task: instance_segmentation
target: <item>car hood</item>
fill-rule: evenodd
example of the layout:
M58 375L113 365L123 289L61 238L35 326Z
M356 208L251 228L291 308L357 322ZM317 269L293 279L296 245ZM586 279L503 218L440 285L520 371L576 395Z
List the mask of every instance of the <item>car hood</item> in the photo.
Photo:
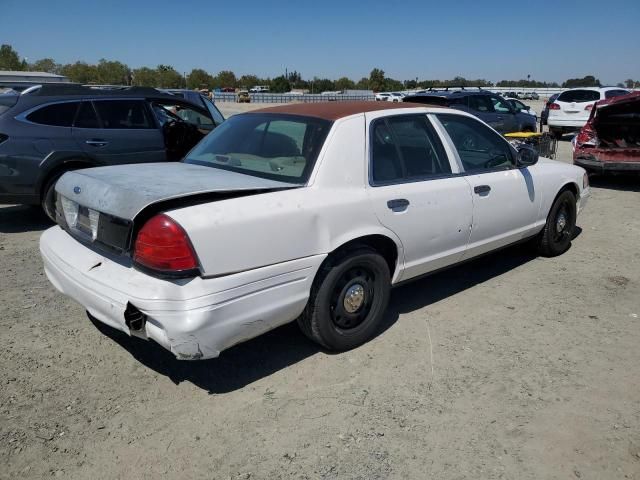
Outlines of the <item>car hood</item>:
M159 202L196 195L225 192L245 192L266 191L299 187L299 185L275 181L215 168L192 164L170 163L135 164L84 169L65 173L56 184L56 192L84 206L127 220L131 220L146 207Z

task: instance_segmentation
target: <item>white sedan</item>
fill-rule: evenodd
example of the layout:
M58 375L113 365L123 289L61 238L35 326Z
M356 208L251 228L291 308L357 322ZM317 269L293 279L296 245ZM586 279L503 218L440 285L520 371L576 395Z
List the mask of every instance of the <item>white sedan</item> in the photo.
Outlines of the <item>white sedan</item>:
M199 143L182 162L104 167L66 173L56 185L58 224L42 234L40 246L46 273L55 287L81 304L92 318L137 337L154 340L180 359L214 358L225 349L297 318L304 333L329 350L345 350L362 344L379 330L392 286L529 238L543 256L555 256L569 249L577 217L589 195L588 179L583 168L539 158L531 149L516 151L503 137L472 115L453 109L389 102L333 102L314 104L289 104L233 116Z

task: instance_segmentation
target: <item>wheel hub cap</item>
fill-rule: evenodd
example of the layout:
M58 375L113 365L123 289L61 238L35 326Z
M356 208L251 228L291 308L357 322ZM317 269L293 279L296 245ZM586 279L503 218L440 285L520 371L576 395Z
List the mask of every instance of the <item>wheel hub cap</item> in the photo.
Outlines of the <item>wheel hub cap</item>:
M351 313L355 313L363 305L364 301L364 287L360 284L357 283L350 286L346 293L344 297L343 305L346 312Z
M558 233L562 232L565 228L567 224L567 219L565 214L563 213L562 213L558 215L556 222L556 229Z

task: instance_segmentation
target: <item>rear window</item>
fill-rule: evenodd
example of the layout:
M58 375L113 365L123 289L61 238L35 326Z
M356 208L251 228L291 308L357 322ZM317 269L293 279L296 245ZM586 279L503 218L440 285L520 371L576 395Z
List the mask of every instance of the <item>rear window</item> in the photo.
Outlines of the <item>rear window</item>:
M69 127L72 125L78 106L80 102L66 102L62 103L54 104L44 106L30 113L26 118L28 121L39 124L52 126Z
M245 114L231 117L203 139L188 155L184 161L259 177L290 183L305 183L308 179L331 125L329 121L310 117L270 114Z
M610 90L605 92L605 98L611 98L626 95L631 92L625 90Z
M103 128L110 129L149 129L154 128L143 101L137 100L103 100L99 101L95 101L94 105L101 120Z
M587 102L596 101L600 100L600 92L593 90L570 90L561 93L556 100L569 103L582 103Z

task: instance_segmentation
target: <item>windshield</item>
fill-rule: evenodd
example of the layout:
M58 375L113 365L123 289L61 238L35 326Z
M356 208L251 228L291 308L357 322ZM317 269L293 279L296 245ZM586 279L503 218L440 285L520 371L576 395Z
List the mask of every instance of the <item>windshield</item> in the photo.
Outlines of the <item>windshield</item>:
M298 184L306 183L331 125L329 121L308 117L278 114L242 114L234 116L227 120L201 141L184 159L185 163L193 163L279 181Z

